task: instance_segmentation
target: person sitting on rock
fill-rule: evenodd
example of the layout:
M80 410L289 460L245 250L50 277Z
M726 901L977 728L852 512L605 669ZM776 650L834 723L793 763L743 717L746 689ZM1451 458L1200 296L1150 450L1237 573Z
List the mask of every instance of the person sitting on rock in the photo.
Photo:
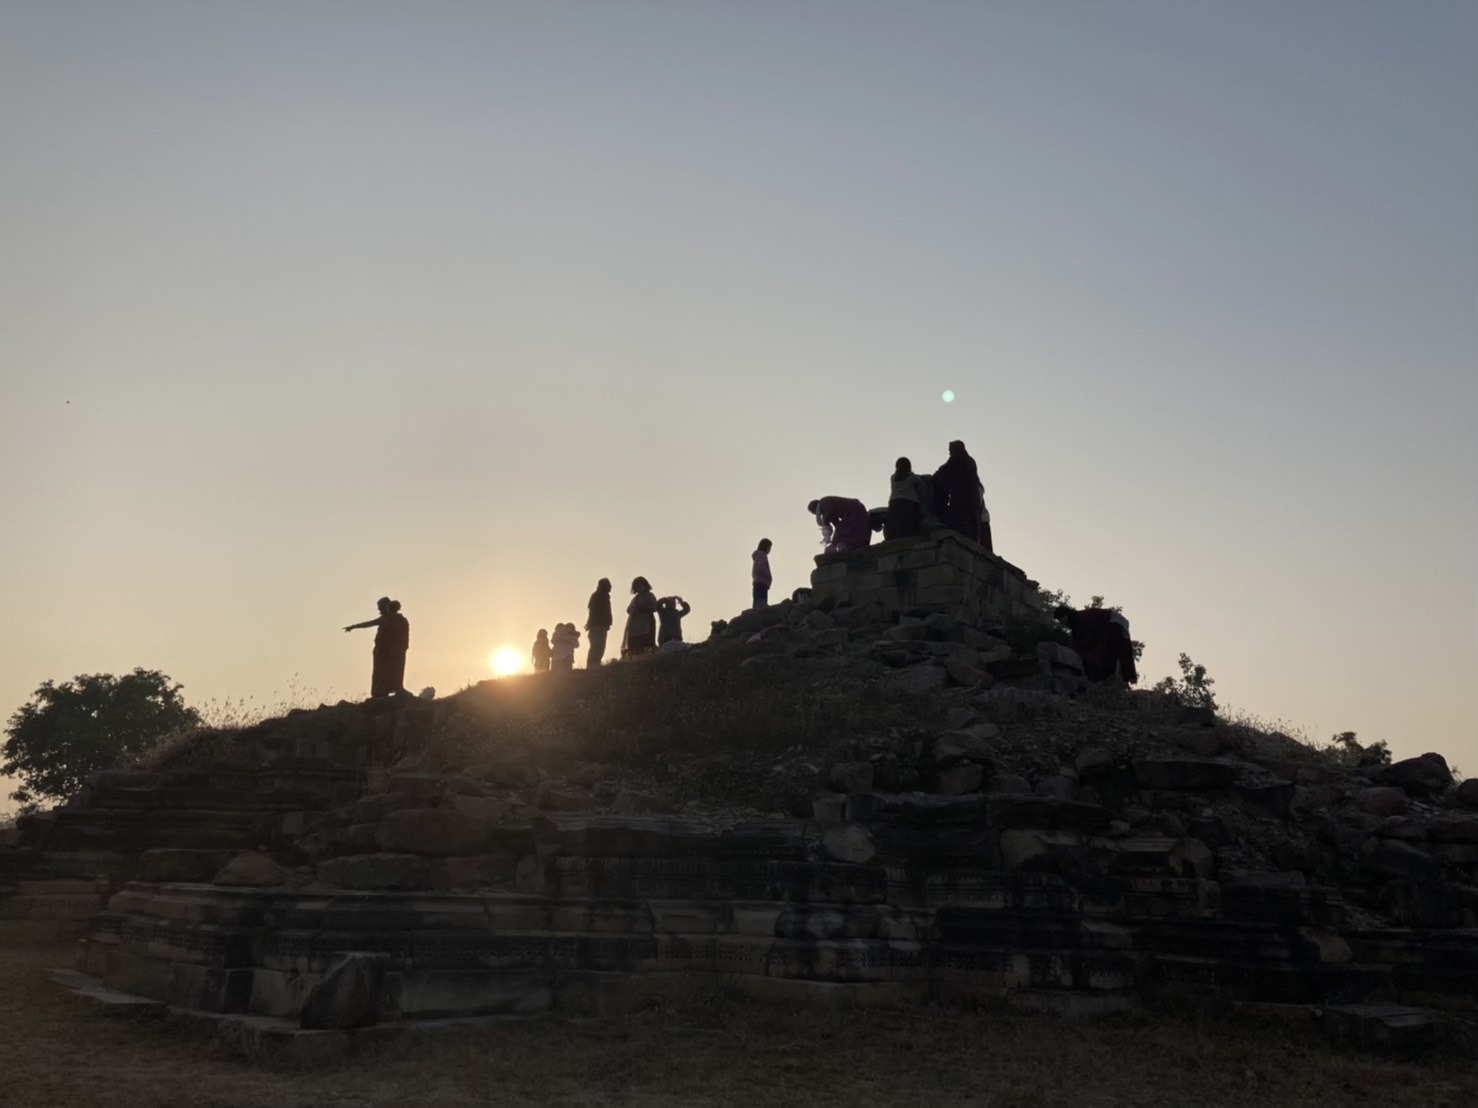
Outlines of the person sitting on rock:
M679 596L670 596L659 599L657 606L659 625L657 644L659 648L669 642L683 642L681 620L691 612L691 607Z
M884 533L884 541L917 536L923 533L922 497L919 477L912 471L910 459L901 456L896 462L892 477Z
M868 510L859 500L836 496L828 496L809 502L808 509L814 516L822 531L822 540L825 545L824 554L842 553L867 547L871 539L871 529Z
M628 605L626 622L621 651L621 658L638 657L656 651L656 623L657 601L650 584L645 577L638 576L633 580L631 588L632 598Z
M1138 678L1128 621L1120 612L1106 608L1074 609L1068 606L1060 606L1054 610L1054 617L1070 631L1072 648L1081 658L1087 680L1097 682L1117 678L1129 684L1137 683Z
M580 636L573 623L561 623L556 625L552 641L552 669L556 672L572 672L575 653L579 645Z
M934 511L945 526L990 550L989 515L985 506L983 489L975 460L968 454L962 441L956 440L949 443L949 458L934 474L932 480Z
M411 696L410 692L404 686L405 659L409 644L409 621L400 613L401 603L383 596L376 602L380 614L378 618L347 626L344 631L373 627L377 628L372 655L372 670L371 699L394 695Z
M551 669L552 649L547 629L540 629L537 633L531 652L532 656L533 668L535 672L547 672Z

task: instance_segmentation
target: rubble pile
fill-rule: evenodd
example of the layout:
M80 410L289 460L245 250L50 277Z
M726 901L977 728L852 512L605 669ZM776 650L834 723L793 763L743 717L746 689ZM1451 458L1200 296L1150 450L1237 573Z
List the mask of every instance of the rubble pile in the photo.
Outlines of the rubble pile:
M1423 1035L1438 1020L1472 1021L1478 996L1478 781L1457 782L1440 754L1369 765L1148 693L1088 685L1079 658L1046 630L1024 635L1020 613L974 603L965 614L941 585L942 611L823 591L715 626L713 639L686 652L577 673L492 682L440 701L386 700L292 714L148 768L101 773L65 807L25 819L0 858L0 915L51 915L85 929L79 968L114 988L188 1008L271 1017L338 1031L397 1020L607 1004L640 992L721 978L755 994L846 1001L1011 998L1078 1012L1120 1007L1151 993L1315 1006L1367 1037ZM707 711L749 738L740 743L680 696L703 673L735 682ZM639 720L680 711L678 742L641 742ZM844 725L799 732L791 715L819 702Z

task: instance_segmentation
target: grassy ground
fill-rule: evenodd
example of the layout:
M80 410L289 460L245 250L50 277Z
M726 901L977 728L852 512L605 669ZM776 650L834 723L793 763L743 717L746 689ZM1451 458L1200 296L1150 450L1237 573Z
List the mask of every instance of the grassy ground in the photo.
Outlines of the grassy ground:
M555 1018L497 1024L450 1039L402 1041L344 1064L301 1070L275 1069L236 1060L211 1041L180 1037L157 1024L105 1016L48 982L44 970L69 962L68 946L27 940L19 927L0 928L0 1102L10 1108L63 1105L109 1108L505 1105L607 1106L741 1106L970 1105L979 1108L1274 1106L1281 1108L1378 1104L1385 1108L1467 1108L1478 1101L1478 1078L1471 1066L1374 1061L1326 1049L1305 1027L1154 1017L1069 1023L1031 1014L948 1010L827 1012L745 1004L714 996L703 1003L660 1006L615 1019L572 1021Z

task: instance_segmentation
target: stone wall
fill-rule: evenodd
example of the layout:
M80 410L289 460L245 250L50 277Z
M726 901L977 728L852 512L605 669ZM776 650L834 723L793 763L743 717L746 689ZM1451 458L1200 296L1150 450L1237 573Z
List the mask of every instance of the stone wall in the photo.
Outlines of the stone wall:
M813 600L880 608L883 619L891 620L903 612L942 612L975 626L1018 619L1044 619L1037 587L1021 570L950 530L938 529L925 536L886 542L848 553L820 556L812 576Z

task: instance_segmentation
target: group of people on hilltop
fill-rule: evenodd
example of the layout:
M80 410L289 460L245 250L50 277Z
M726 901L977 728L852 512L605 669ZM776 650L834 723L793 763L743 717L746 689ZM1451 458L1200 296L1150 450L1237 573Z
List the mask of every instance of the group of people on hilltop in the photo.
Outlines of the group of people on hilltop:
M826 554L840 553L868 546L875 531L882 530L885 541L922 535L933 520L993 552L990 518L975 460L970 456L961 440L949 442L947 460L930 476L915 473L908 457L898 458L891 476L887 509L870 511L861 501L849 497L829 496L810 501L808 508L821 528Z
M887 508L872 511L853 497L829 496L810 501L808 508L822 529L826 553L838 553L869 546L873 532L881 530L886 541L923 534L935 521L992 551L991 525L977 466L960 440L950 442L948 459L931 475L915 474L908 458L899 458L891 475ZM646 577L638 576L632 582L620 649L621 659L684 648L682 621L692 609L680 595L658 597ZM409 694L404 687L405 659L409 644L409 625L397 600L381 597L378 617L343 628L347 631L375 626L371 698ZM572 671L581 636L573 623L557 623L552 634L541 628L530 651L535 672ZM587 604L587 669L600 668L605 658L609 633L614 625L611 580L601 577ZM767 608L773 579L769 561L772 541L763 537L752 555L752 597L755 610Z
M535 672L568 672L572 670L575 653L580 641L580 634L572 623L556 623L552 637L545 628L538 631L531 653Z
M691 611L691 607L680 595L657 597L649 581L642 575L632 581L620 653L621 658L639 657L683 642L682 621ZM589 639L586 669L596 669L603 663L609 631L614 624L611 599L612 585L608 578L601 578L588 601L586 629Z

